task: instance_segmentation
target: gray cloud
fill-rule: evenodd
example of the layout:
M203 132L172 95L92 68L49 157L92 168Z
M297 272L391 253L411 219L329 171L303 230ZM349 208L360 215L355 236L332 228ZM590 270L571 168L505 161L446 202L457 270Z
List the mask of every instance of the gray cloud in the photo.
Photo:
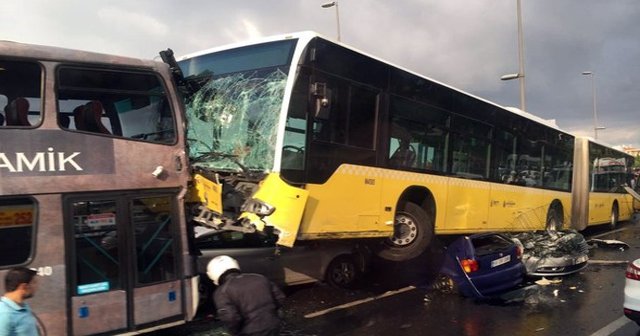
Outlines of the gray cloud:
M230 1L214 0L154 1L149 0L96 2L75 0L24 0L1 2L0 7L0 39L57 46L147 58L156 57L158 51L170 47L180 55L249 38L256 35L270 35L303 30L315 30L329 37L336 37L335 8L321 9L322 0L258 0ZM637 110L640 100L636 87L640 73L640 45L637 41L640 34L640 6L636 0L621 0L606 2L595 0L523 0L527 110L543 118L556 119L559 126L570 131L587 135L593 135L593 115L590 77L580 75L582 71L591 70L595 75L599 120L607 129L599 132L600 139L614 145L626 144L640 147L640 134L637 130L640 116ZM499 81L500 75L517 72L516 0L415 0L395 1L373 0L340 0L339 4L342 42L395 64L505 106L519 106L518 81Z

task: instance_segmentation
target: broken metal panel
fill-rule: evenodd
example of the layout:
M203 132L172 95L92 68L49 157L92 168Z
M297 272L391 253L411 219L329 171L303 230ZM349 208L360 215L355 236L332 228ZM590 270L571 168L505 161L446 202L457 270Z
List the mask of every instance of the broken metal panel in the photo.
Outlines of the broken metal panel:
M189 141L189 155L196 167L218 170L231 171L249 170L268 171L272 169L275 153L277 125L282 107L287 75L278 69L263 76L259 76L254 72L245 72L212 79L208 82L187 102L186 110L188 122L187 137Z
M610 239L602 239L592 238L586 243L592 244L598 247L602 246L607 247L618 248L624 251L624 250L629 248L629 245L623 241Z
M259 202L264 200L263 204L267 206L276 209L271 213L267 214L261 218L264 223L277 229L279 238L277 244L288 247L292 247L297 237L306 203L308 198L309 192L300 188L292 187L282 180L278 174L273 173L268 175L264 180L252 199ZM245 207L252 202L245 203ZM249 210L250 209L245 209L245 213Z
M640 194L639 194L634 190L631 188L627 186L624 186L625 191L632 196L635 200L640 201Z

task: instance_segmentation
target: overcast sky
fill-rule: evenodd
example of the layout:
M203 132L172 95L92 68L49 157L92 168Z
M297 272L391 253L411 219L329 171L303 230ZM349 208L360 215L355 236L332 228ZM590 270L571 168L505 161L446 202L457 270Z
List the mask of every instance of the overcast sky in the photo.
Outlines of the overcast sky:
M640 147L640 96L637 86L640 75L640 3L636 0L522 0L527 111L546 119L555 119L561 128L577 134L593 136L594 121L591 77L580 75L584 71L594 71L599 125L607 128L598 132L598 139L609 144ZM337 36L335 8L322 9L322 0L175 0L127 0L101 1L79 0L5 0L0 3L0 39L86 50L144 58L155 58L159 50L171 47L178 56L204 49L251 38L312 29L333 39ZM516 0L339 0L339 14L342 42L403 67L505 106L520 107L518 80L500 81L501 75L518 72L518 62Z

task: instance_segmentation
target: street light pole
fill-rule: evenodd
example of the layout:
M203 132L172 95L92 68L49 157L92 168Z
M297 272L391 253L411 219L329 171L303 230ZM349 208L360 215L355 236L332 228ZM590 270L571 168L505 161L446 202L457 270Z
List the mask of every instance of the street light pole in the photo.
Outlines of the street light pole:
M524 43L523 34L522 19L521 4L521 0L517 0L517 13L518 35L518 42L519 64L519 68L518 72L520 76L519 75L520 87L520 94L521 110L526 112L525 93L525 80L524 57Z
M592 71L584 71L581 75L590 76L591 80L592 88L593 112L594 132L594 137L597 141L598 137L598 130L603 130L607 128L605 127L599 127L598 124L597 109L596 96L595 75Z
M337 40L341 42L340 23L339 14L339 10L338 1L331 1L333 2L328 2L321 5L322 8L328 8L335 7L336 16L337 32Z
M518 73L514 74L509 74L501 76L501 80L506 80L519 79L520 91L520 108L522 111L526 111L525 86L524 54L524 44L522 23L521 4L521 0L517 0L517 12L518 46L518 58L519 68Z

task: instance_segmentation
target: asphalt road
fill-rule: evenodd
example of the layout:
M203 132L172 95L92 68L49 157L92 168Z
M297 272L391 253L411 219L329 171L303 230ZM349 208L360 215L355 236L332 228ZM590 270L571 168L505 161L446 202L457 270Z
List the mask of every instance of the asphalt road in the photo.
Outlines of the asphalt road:
M622 309L626 262L640 257L640 224L635 222L623 222L613 232L605 227L591 228L583 232L586 238L614 239L626 242L630 248L622 249L618 246L601 246L590 249L590 265L581 272L563 277L553 278L557 283L542 286L529 279L523 287L511 293L506 300L479 301L423 288L432 272L429 266L434 250L428 257L403 264L377 264L362 289L349 291L335 289L323 284L287 288L284 335L473 335L640 335L640 327L624 317ZM198 320L191 324L159 333L154 335L224 335L223 330L213 317L202 313Z

